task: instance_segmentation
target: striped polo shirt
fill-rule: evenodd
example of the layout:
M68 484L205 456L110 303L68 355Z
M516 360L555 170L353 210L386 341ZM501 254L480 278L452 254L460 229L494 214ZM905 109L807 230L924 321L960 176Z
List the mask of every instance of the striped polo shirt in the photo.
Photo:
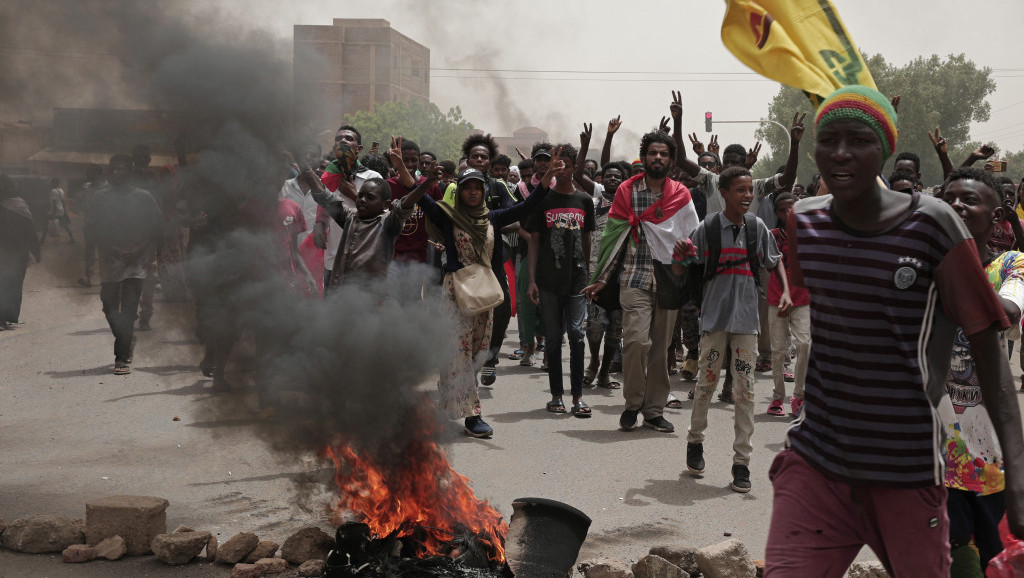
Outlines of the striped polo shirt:
M979 260L973 239L961 220L944 202L914 193L909 211L894 225L880 232L866 233L850 229L831 212L831 195L798 201L787 223L791 282L808 288L810 295L812 342L802 415L789 429L788 444L827 477L851 484L911 488L938 485L943 483L942 424L935 409L942 396L957 324L970 336L991 326L1008 327L1007 320Z

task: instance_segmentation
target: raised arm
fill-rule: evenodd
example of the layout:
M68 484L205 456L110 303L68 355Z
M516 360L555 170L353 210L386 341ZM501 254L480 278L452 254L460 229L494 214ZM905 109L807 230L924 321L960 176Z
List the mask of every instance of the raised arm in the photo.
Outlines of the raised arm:
M967 167L972 166L976 161L988 159L996 152L990 145L983 145L971 152L961 165L961 167Z
M948 155L948 146L944 137L941 137L939 128L937 125L934 135L928 130L928 135L936 151L943 169L943 181L953 171L953 167Z
M425 179L418 184L408 193L402 199L401 205L403 209L412 209L420 199L424 197L424 194L440 180L443 170L434 160L424 173ZM405 174L409 174L407 170ZM399 160L401 156L399 153Z
M678 166L682 166L681 158L685 158L685 153L682 135L682 111L681 92L672 91L673 100L670 106L670 113L673 124L673 139L676 145L677 157L674 161Z
M694 162L688 159L686 152L685 147L680 145L681 141L682 127L681 120L682 110L681 91L672 91L673 100L670 106L670 110L674 120L676 129L680 136L677 140L677 155L676 162L681 169L692 178L696 178L700 172L700 167ZM696 148L698 144L703 148L703 144L698 141L695 133L689 137L692 145ZM678 114L679 119L675 120Z
M789 155L783 172L779 180L780 187L787 188L795 182L797 171L799 155L799 145L803 135L804 129L803 123L806 113L795 113L790 133L791 138Z
M589 150L592 134L592 124L584 123L583 130L580 134L580 146L576 161L576 167L573 176L574 181L589 195L593 195L594 187L594 182L586 174L584 170L584 166Z
M621 126L621 115L617 115L614 119L609 120L606 136L601 155L601 165L602 167L610 161L610 154L612 141L614 135Z
M490 213L494 226L499 228L520 220L535 210L547 195L550 189L551 181L558 172L564 168L565 164L561 159L561 148L557 148L553 155L547 171L540 179L540 183L536 186L527 199L508 208L495 210Z

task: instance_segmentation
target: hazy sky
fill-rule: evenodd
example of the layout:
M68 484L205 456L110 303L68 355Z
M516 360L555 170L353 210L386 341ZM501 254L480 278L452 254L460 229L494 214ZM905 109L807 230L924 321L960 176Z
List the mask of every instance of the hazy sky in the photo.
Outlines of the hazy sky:
M292 0L179 0L207 10L213 5L228 28L240 32L247 28L270 31L286 52L291 50L293 24L329 25L333 18L381 18L390 21L394 28L431 49L431 99L443 109L460 104L466 118L484 131L503 136L524 125L536 125L548 131L552 139L577 142L581 122L595 124L595 146L599 146L608 119L621 113L624 125L616 146L616 156L635 156L639 134L652 128L668 110L671 89L682 90L684 101L684 129L707 137L703 130L703 111L712 110L716 121L761 119L779 85L750 72L725 49L719 35L724 6L722 1L673 0L620 1L604 0L522 0L514 2L487 0ZM963 53L977 64L991 67L998 89L991 95L992 121L972 127L972 138L995 143L1000 150L1024 150L1024 66L1012 56L1021 52L1015 42L1024 21L1024 2L1005 0L975 4L977 16L965 16L964 3L942 0L924 2L865 0L833 0L853 39L867 54L882 53L890 63L901 65L920 55ZM755 125L716 125L723 146L734 141L751 146ZM537 71L582 71L546 73Z

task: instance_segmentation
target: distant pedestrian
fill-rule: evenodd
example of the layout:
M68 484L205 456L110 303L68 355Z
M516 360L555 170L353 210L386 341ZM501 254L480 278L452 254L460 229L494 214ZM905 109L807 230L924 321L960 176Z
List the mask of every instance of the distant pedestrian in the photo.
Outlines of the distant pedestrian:
M60 228L64 229L68 236L69 243L74 244L74 239L70 227L70 218L68 212L66 196L63 190L60 186L60 180L54 177L50 182L50 202L49 219L57 222Z
M131 185L129 179L132 168L132 159L126 155L114 155L109 162L109 186L98 191L88 212L90 218L86 225L99 250L100 279L102 286L100 294L104 313L115 339L115 362L114 373L120 375L130 373L134 344L134 324L137 317L143 282L147 275L153 252L162 235L162 214L156 202L149 193Z
M26 275L30 252L38 263L41 258L39 241L36 236L29 207L22 198L18 197L13 183L6 175L0 175L0 330L12 329L15 323L19 322L24 280Z

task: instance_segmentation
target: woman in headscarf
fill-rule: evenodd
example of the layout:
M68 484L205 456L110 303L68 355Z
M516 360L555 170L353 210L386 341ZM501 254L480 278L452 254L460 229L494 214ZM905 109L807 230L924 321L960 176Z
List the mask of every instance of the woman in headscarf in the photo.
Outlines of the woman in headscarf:
M0 330L12 329L19 320L22 299L23 285L27 270L29 253L39 262L41 258L39 240L35 234L31 212L25 201L17 195L13 182L5 175L0 175Z
M494 430L482 419L476 381L477 355L488 351L492 328L492 310L470 316L464 314L457 308L452 273L464 267L478 263L491 268L502 267L504 261L502 243L495 243L495 231L523 219L536 208L547 194L553 175L564 166L557 153L549 169L528 199L505 209L489 210L485 201L488 178L477 169L467 169L458 175L454 207L425 196L418 202L427 217L427 229L432 239L444 245L447 257L441 298L455 321L457 350L450 364L442 373L439 384L441 409L451 416L465 418L465 431L470 436L482 438L491 436Z

